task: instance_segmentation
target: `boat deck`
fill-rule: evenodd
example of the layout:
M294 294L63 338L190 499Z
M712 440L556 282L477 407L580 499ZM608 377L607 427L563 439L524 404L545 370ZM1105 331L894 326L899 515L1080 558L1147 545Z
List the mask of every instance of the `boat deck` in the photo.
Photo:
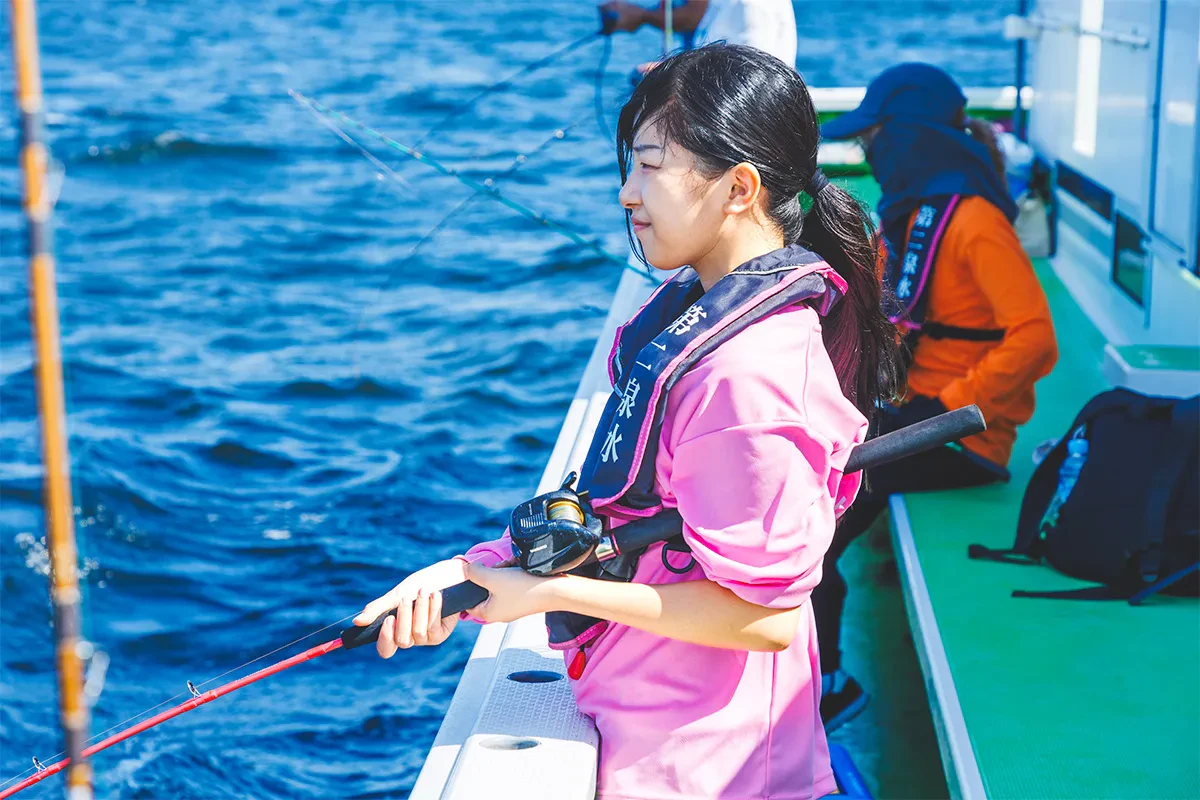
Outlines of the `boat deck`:
M1195 599L1158 596L1139 608L1120 601L1094 602L1011 598L1014 589L1057 591L1086 585L1044 567L1028 567L967 560L968 543L1011 547L1023 491L1033 470L1032 451L1040 442L1063 434L1087 399L1109 387L1101 372L1105 341L1045 261L1035 264L1051 305L1061 356L1052 374L1037 384L1037 412L1020 430L1011 463L1012 481L1006 485L893 497L891 525L915 642L925 676L951 795L963 797L1200 797L1200 606Z

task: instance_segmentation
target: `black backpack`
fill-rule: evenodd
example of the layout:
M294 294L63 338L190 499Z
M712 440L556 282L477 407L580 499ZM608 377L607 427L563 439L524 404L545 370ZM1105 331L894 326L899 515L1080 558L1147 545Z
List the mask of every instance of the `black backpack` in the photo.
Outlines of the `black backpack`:
M1011 550L994 550L971 544L968 557L1016 563L1045 563L1072 577L1104 584L1073 591L1053 592L1013 592L1016 597L1079 599L1127 599L1135 605L1158 591L1191 596L1200 595L1200 396L1183 399L1146 396L1126 389L1115 389L1096 396L1083 408L1068 431L1035 470L1023 497L1015 544ZM1060 483L1060 469L1068 456L1068 441L1073 437L1087 438L1087 457L1071 492L1056 510L1051 508Z

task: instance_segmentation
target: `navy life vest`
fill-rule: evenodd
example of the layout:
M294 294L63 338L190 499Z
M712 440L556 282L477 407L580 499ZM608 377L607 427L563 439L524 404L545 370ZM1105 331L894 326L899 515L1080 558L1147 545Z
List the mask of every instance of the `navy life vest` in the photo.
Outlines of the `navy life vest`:
M925 320L933 272L944 234L962 197L958 194L927 198L918 208L910 231L884 230L889 252L885 273L885 281L892 290L894 305L888 309L889 320L906 332L907 349L910 356L920 337L974 341L1001 341L1006 333L1003 329L982 329L953 326ZM904 217L891 227L907 226L908 218ZM905 242L904 248L892 247L896 242Z
M617 330L608 371L613 388L580 473L579 490L586 491L594 511L603 517L629 520L663 513L663 502L654 492L656 456L669 393L678 380L703 357L748 326L784 308L807 302L824 316L841 297L846 287L844 280L817 255L798 245L790 245L744 263L705 292L695 271L687 267L662 284L631 320ZM608 621L566 612L546 613L552 648L586 647L608 628ZM588 565L574 572L587 577L627 582L633 579L640 553L627 553L601 563ZM576 679L582 671L582 660L568 672Z

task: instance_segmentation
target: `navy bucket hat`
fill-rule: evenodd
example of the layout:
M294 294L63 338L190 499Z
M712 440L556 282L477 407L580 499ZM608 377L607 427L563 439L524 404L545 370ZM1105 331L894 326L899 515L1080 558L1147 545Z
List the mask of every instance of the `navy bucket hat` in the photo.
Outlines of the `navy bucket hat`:
M820 130L824 139L843 139L850 138L875 125L897 119L953 125L966 104L965 95L953 79L945 72L931 65L920 63L905 63L887 69L874 79L867 88L864 98L858 107L824 124Z

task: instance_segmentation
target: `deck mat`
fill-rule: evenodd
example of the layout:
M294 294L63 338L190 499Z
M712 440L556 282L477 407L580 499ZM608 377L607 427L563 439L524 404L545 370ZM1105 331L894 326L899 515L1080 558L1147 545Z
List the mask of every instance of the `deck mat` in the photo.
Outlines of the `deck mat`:
M1053 373L1037 385L1037 413L1020 431L1011 463L1013 482L1004 486L908 495L905 499L920 563L987 796L998 798L1200 798L1200 601L1162 596L1137 609L1124 603L1013 599L1012 590L1059 590L1085 585L1043 567L1026 567L967 560L967 544L978 542L994 548L1012 546L1021 496L1033 469L1031 454L1038 442L1061 435L1088 398L1108 387L1101 375L1104 340L1045 262L1035 264L1052 306L1061 358Z

